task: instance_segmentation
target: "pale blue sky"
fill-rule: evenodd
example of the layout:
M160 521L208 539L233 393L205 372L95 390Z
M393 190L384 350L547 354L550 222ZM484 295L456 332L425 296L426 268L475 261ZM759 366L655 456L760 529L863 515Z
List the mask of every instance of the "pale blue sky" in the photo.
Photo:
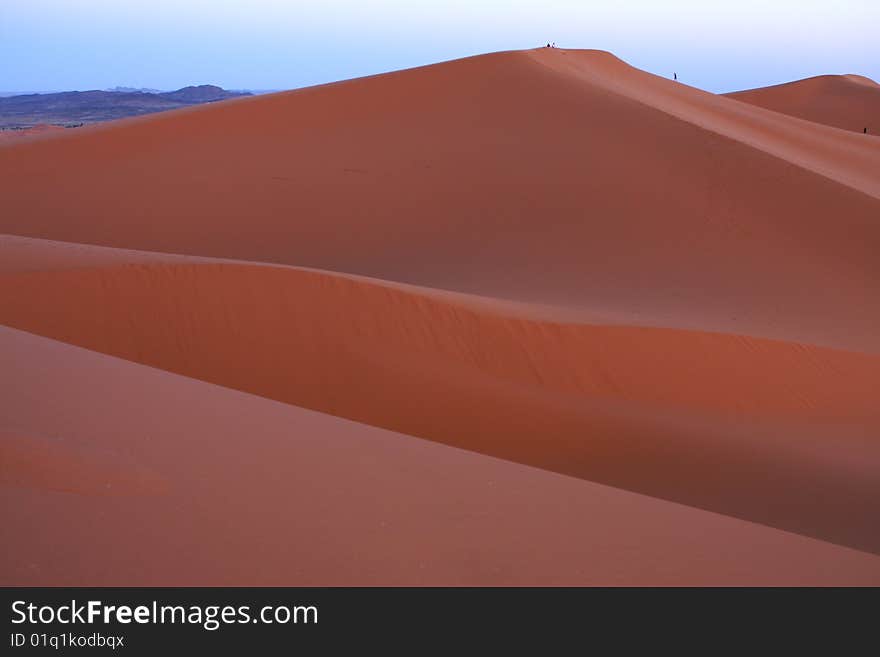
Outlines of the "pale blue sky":
M880 0L497 0L321 0L0 0L0 91L82 89L129 86L171 89L191 84L212 83L229 88L281 89L298 87L492 51L532 47L554 39L560 46L607 49L634 65L665 76L676 70L683 81L712 91L726 91L781 82L824 73L859 73L880 81Z

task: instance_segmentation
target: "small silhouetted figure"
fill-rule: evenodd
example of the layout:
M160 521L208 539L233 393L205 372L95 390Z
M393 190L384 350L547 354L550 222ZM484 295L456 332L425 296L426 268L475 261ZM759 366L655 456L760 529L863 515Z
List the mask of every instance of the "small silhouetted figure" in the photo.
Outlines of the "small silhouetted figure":
M551 44L548 42L546 47L549 48L551 47Z
M674 72L674 80L677 81L677 74L678 73Z

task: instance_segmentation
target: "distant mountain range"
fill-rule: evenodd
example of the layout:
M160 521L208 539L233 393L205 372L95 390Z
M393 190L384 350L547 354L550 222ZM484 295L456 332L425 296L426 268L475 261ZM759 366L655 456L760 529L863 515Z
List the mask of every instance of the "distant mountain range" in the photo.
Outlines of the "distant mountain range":
M0 129L24 129L43 124L68 126L105 121L175 109L188 106L253 95L249 92L229 91L213 85L188 86L170 93L143 89L117 88L112 90L78 91L56 93L19 95L0 98Z

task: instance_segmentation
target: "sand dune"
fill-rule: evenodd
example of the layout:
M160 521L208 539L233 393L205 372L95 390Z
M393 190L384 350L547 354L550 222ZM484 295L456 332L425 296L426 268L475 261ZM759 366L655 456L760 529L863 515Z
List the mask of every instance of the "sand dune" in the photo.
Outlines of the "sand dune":
M0 380L7 430L0 434L4 491L4 584L66 585L413 584L875 584L880 583L880 558L791 534L306 411L0 327L0 364L19 374ZM33 453L31 472L8 454L23 445ZM40 532L33 532L34 517L42 521ZM67 489L65 479L74 479L78 489Z
M873 551L880 551L875 519L880 511L880 449L872 437L880 423L876 392L880 387L880 356L731 334L557 321L541 307L498 305L490 300L299 269L242 264L177 261L29 272L0 276L0 323L196 378L371 424L568 474L623 487Z
M861 133L867 128L870 135L880 135L880 85L868 78L856 75L826 75L775 86L730 93L727 97L807 120Z
M185 574L200 583L522 583L875 582L880 508L880 303L880 141L694 89L634 69L605 52L542 49L488 55L383 75L91 127L0 146L0 321L10 373L8 388L34 391L58 376L53 400L81 410L71 425L76 444L58 443L56 403L10 393L1 409L7 488L32 514L86 518L105 512L128 528L123 509L135 507L146 529L175 535L140 580L132 572L145 547L121 543L119 564L70 563L89 541L84 537L56 560L41 546L42 571L10 571L11 582L49 582L67 567L66 581L174 583ZM295 552L303 567L280 565L297 533L263 536L287 509L262 504L272 494L322 500L303 526L321 539ZM249 528L224 552L192 572L172 559L189 540L231 532L238 522ZM396 509L402 524L390 539L361 524L363 498ZM265 510L251 519L243 505L222 513L230 492L244 489L246 502ZM470 503L496 514L478 531L466 520ZM111 447L127 417L133 430L123 453ZM27 532L12 548L18 560L39 540ZM141 416L161 419L148 440L140 428ZM362 559L339 547L348 539L364 543ZM285 426L301 426L315 436L286 438ZM729 546L759 544L740 562ZM417 518L395 498L429 509ZM242 458L250 469L237 480L232 464ZM337 490L366 490L357 504ZM237 572L222 576L219 561L236 563ZM599 545L589 526L610 528ZM203 485L186 481L186 472L204 474ZM117 385L113 404L94 410ZM490 496L477 481L498 481ZM103 483L126 494L104 495Z
M880 243L880 142L809 124L642 73L604 53L548 50L489 55L380 76L81 129L49 140L6 147L0 156L4 203L0 232L126 248L308 266L484 295L623 315L641 314L645 323L738 332L845 347L876 348L880 309L857 300L880 296L875 245ZM834 172L835 180L803 168L808 158L813 169Z

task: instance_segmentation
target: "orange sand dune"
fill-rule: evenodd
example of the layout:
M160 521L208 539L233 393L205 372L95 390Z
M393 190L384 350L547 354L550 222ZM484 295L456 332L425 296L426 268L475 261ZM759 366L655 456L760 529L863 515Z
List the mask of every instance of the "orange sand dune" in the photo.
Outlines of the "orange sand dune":
M868 78L855 75L826 75L784 84L726 94L727 97L807 120L861 133L866 127L871 135L880 135L880 85Z
M744 522L364 426L174 375L0 327L0 365L17 376L0 378L7 430L0 432L0 478L4 499L3 585L310 585L679 584L880 585L880 557Z
M17 532L10 581L128 582L159 532L170 537L137 583L479 583L876 582L875 557L844 548L880 553L880 259L880 140L708 93L636 70L605 52L541 49L486 55L378 76L77 129L47 140L10 140L0 147L0 302L6 395L0 405L6 483L21 502L0 516L11 527L42 517L89 525L102 514L134 532L133 539L82 536L54 558L57 540ZM291 507L263 502L295 496L317 501L300 528L313 542L291 549L300 525L279 526ZM195 568L174 559L207 536L222 536L229 546ZM90 540L122 546L117 563L86 555ZM742 559L718 547L749 543ZM25 571L20 556L37 555Z
M875 520L880 511L880 447L872 437L880 426L880 356L730 334L565 322L543 317L541 308L519 308L519 317L488 299L476 299L318 272L245 264L160 262L11 274L0 277L0 323L226 386L437 441L757 521L863 549L880 551L880 536Z

